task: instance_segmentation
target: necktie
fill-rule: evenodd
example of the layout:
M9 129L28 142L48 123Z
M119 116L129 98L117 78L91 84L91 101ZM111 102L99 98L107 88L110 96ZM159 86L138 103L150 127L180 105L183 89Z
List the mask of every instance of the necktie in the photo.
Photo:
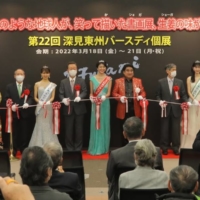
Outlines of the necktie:
M172 90L173 82L172 80L169 80L169 84L170 94L172 94Z
M21 96L21 92L22 92L21 88L21 84L18 84L18 90L19 98Z
M74 88L74 79L72 79L70 83L71 87L71 90L73 94Z

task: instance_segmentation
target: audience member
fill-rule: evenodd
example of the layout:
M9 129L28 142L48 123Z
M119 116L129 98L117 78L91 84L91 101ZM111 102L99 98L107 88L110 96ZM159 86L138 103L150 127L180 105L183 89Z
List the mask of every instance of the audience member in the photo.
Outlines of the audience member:
M185 165L181 165L177 167L176 167L170 171L169 179L168 188L171 192L172 193L162 195L157 199L165 199L169 200L170 199L177 200L181 200L185 199L189 200L198 199L198 197L194 195L194 191L195 193L198 189L198 184L199 186L198 179L198 175L196 171L191 167Z
M200 151L200 129L199 132L197 134L193 144L193 149L199 151Z
M66 172L63 171L60 166L62 162L63 158L62 159L63 153L62 147L59 144L54 142L49 142L51 143L47 143L44 145L44 149L46 152L51 158L53 162L53 166L52 175L48 183L51 188L56 189L61 192L65 192L69 194L73 200L77 200L81 199L82 194L81 185L80 185L78 176L76 173Z
M55 190L48 186L48 182L50 179L52 175L53 162L49 156L41 147L37 146L32 146L34 147L29 147L24 150L22 156L20 167L20 171L19 173L22 179L23 184L25 184L29 186L32 193L35 199L36 200L47 200L52 199L67 200L71 200L71 199L68 194L59 192L60 191Z
M156 189L167 188L168 177L166 173L166 172L158 170L153 169L153 167L155 160L157 152L155 147L151 141L147 139L143 139L143 140L138 141L134 149L134 155L136 166L134 170L121 174L119 178L119 188L123 188L144 189Z
M34 200L34 198L28 186L27 185L17 184L16 183L14 180L9 177L5 177L5 178L0 177L0 190L4 198L4 200ZM0 198L1 200L1 196Z
M134 147L138 141L140 141L144 133L142 121L137 117L129 117L125 122L123 126L123 133L124 137L130 142L127 145L121 148L111 151L109 159L107 165L107 172L106 172L108 180L109 188L108 195L110 200L118 199L117 195L118 193L118 180L114 180L117 178L115 178L116 170L123 167L133 167L134 169L135 165L136 167L133 154L134 152ZM163 170L163 163L161 154L160 149L159 147L156 147L157 153L156 160L155 158L154 168L158 169Z

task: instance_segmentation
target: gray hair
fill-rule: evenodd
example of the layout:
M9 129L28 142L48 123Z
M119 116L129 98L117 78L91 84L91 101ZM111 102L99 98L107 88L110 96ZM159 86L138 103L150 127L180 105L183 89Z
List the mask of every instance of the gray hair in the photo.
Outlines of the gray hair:
M133 139L140 138L142 136L143 124L141 120L142 119L140 119L137 117L131 117L127 119L124 124L123 127L124 132L126 133L129 139Z
M171 186L175 192L186 193L192 193L195 187L198 180L198 175L196 171L191 167L186 165L181 165L177 167L176 167L170 171L170 178Z
M136 145L135 146L134 151L136 162L137 165L142 166L148 166L153 167L156 155L157 155L157 152L155 147L151 140L147 139L143 139L143 140L138 141Z
M57 168L59 165L63 155L63 150L61 146L60 145L60 144L53 142L48 142L50 143L46 143L43 148L45 151L51 158L53 162L53 170L57 169Z
M165 66L165 70L170 70L175 67L177 66L173 63L170 63Z

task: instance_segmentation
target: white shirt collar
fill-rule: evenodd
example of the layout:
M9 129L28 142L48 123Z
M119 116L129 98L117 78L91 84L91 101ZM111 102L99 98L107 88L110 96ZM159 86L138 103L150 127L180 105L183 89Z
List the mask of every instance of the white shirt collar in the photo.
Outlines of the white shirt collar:
M17 87L19 85L23 86L23 82L20 83L16 82Z
M69 76L70 83L73 79L74 81L74 83L76 79L76 75L74 78L72 78Z
M170 79L167 75L167 78L168 82L173 82L174 80L174 78Z
M142 139L137 139L139 140L130 140L129 143L136 142L140 141Z

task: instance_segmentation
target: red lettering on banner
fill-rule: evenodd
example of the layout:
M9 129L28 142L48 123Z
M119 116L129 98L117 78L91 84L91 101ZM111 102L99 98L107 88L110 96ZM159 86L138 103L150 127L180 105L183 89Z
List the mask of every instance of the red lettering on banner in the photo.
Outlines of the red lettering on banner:
M1 19L0 22L0 30L7 31L9 27L9 21L6 19Z
M25 25L27 30L30 31L36 30L36 25L35 20L31 19L32 18L27 18L25 21Z
M18 24L17 22L18 29L19 31L23 31L25 28L25 19L21 18L18 18Z
M77 30L82 30L83 32L84 28L85 19L80 17L76 17L74 20L74 28L75 32Z
M64 18L62 18L60 22L60 23L62 30L68 30L69 28L70 31L73 30L73 26L71 25L70 18L68 17Z
M17 22L17 20L13 18L10 19L9 31L13 31L18 29Z

